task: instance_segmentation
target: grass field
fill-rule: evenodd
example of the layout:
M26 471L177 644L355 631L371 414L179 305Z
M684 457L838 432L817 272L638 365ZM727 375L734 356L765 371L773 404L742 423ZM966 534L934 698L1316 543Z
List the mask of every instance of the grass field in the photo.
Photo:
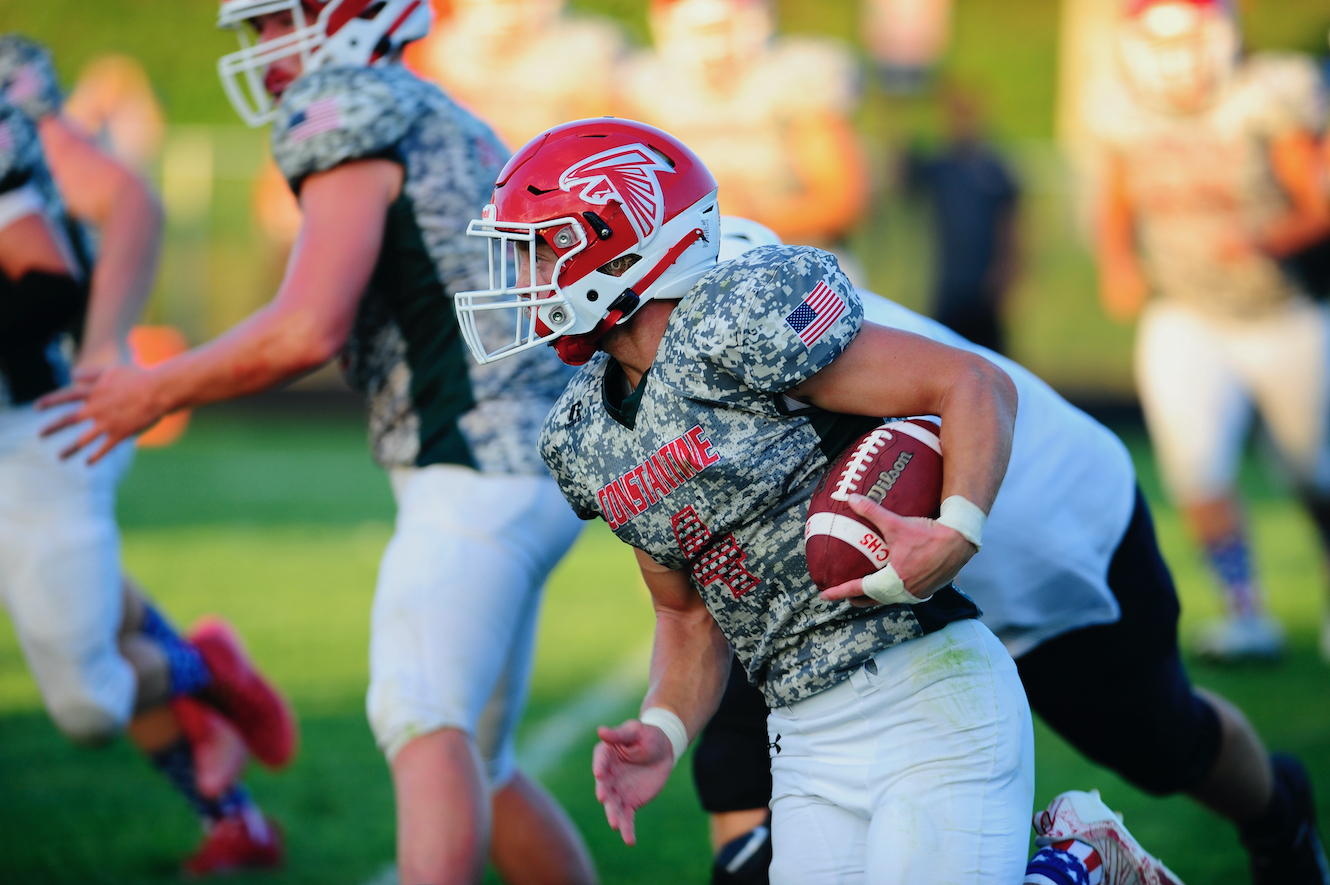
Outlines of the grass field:
M390 783L363 716L368 612L378 556L391 532L392 504L386 483L366 454L362 425L352 416L291 417L218 410L200 415L181 445L142 453L120 496L126 563L176 619L186 623L204 612L223 612L243 630L258 661L287 689L300 713L305 741L296 764L279 776L255 770L248 779L257 798L285 824L291 849L287 870L241 881L359 885L380 875L393 856L393 822ZM198 839L198 830L181 802L125 742L97 752L74 749L48 723L7 624L0 631L0 883L124 883L173 881L178 860ZM1330 670L1315 657L1312 627L1320 613L1320 577L1310 528L1254 463L1244 477L1254 508L1262 564L1276 608L1293 627L1293 655L1276 667L1232 671L1193 666L1195 680L1238 701L1274 746L1302 754L1322 786L1322 813L1330 816ZM543 617L532 698L523 733L529 734L648 640L651 618L645 594L620 544L599 523L592 525L551 582ZM588 776L591 735L586 732L543 777L581 825L606 883L705 883L706 827L682 768L663 797L642 813L639 846L628 850L605 825ZM1242 857L1228 828L1184 800L1152 801L1091 766L1041 729L1038 738L1038 803L1067 788L1098 786L1146 844L1159 853L1192 885L1245 882ZM1161 537L1184 596L1184 630L1215 607L1173 512L1162 506L1142 438L1129 433L1147 493L1155 502ZM637 706L634 693L616 715L629 716Z

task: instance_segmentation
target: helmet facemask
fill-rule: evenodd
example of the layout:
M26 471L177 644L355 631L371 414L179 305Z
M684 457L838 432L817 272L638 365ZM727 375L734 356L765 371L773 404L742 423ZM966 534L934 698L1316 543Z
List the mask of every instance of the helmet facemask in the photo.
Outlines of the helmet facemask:
M664 223L647 243L627 242L627 249L589 270L579 259L610 227L594 212L530 223L518 223L498 219L495 205L486 206L482 218L469 223L467 234L488 239L490 288L456 294L455 304L463 337L476 360L484 364L552 342L565 362L581 364L595 352L595 341L616 325L629 320L646 300L679 298L715 264L719 240L719 219L713 191L704 201ZM557 256L547 276L536 261L537 248L543 243ZM673 243L663 255L643 256L651 244Z
M303 74L331 64L362 66L390 59L407 42L425 36L432 21L432 10L426 0L388 0L369 4L359 0L331 0L322 3L309 0L222 0L217 26L237 32L242 49L223 56L218 63L218 72L229 101L244 121L251 126L260 126L275 118L276 102L264 83L269 68L277 61L294 56L300 57ZM289 12L294 26L292 32L270 40L257 40L248 29L256 18Z

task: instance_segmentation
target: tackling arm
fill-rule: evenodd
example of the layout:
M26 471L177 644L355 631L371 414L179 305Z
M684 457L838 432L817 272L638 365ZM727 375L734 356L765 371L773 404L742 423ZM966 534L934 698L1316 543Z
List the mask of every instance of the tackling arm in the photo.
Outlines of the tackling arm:
M91 279L89 302L78 368L98 368L125 361L124 345L129 331L140 314L155 279L162 237L163 213L157 198L137 175L93 145L58 115L50 115L41 121L38 132L56 184L71 215L96 227L100 235L99 255Z
M349 334L361 298L379 257L387 209L400 192L404 175L400 166L388 160L361 160L306 178L301 195L304 218L281 288L271 303L216 340L144 371L125 366L80 372L72 386L42 399L43 407L80 400L83 406L48 427L47 434L86 420L93 424L63 455L69 456L103 438L88 461L95 461L120 442L172 411L259 392L319 366L335 355Z
M680 718L690 740L698 735L718 706L726 682L731 654L728 643L684 571L662 568L640 549L635 552L657 616L650 672L650 685L641 709L664 708ZM674 766L674 748L663 729L633 719L616 728L599 728L600 743L594 751L593 762L597 798L603 803L610 826L620 832L626 844L635 844L634 811L658 795Z

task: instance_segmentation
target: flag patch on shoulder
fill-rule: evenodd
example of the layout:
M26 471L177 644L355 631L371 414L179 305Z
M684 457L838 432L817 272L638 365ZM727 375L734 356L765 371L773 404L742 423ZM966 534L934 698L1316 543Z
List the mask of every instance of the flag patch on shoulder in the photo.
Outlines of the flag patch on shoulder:
M340 128L343 124L336 96L330 96L313 102L293 115L288 122L288 139L293 143L299 143L319 134Z
M846 301L824 282L819 282L795 309L785 317L785 321L796 334L805 347L811 347L847 309Z

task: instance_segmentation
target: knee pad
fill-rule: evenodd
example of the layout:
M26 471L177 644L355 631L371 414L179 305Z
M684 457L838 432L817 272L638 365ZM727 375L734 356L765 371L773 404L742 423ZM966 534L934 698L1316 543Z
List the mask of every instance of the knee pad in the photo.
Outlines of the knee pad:
M711 885L768 885L770 864L773 856L770 829L768 825L762 825L727 843L721 849L713 863Z

